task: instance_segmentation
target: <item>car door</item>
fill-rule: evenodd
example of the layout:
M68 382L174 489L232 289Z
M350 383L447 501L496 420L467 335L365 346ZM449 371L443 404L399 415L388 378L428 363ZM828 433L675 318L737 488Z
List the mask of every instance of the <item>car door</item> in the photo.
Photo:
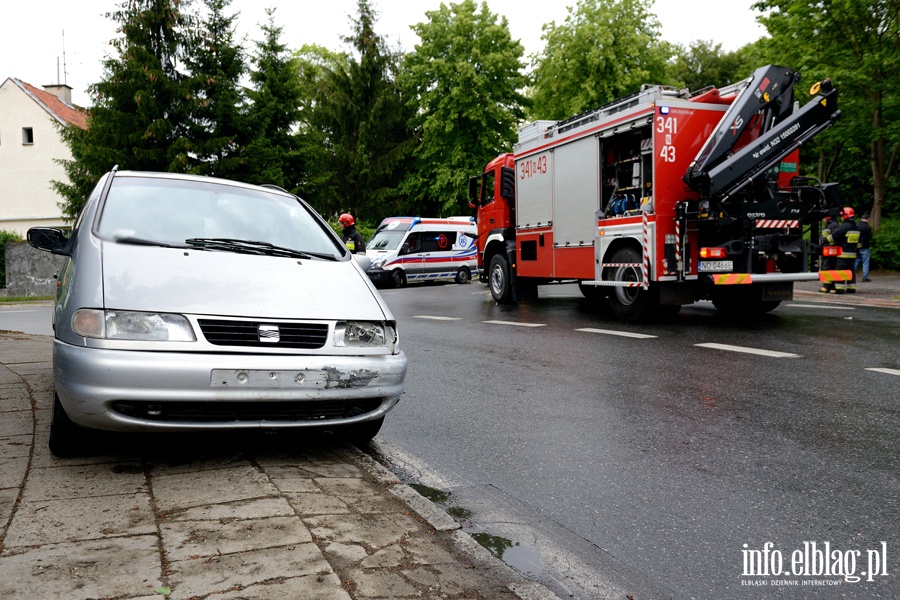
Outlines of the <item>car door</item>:
M413 232L408 235L406 240L401 246L399 253L400 263L406 274L408 280L412 280L421 279L423 275L423 234L420 232Z

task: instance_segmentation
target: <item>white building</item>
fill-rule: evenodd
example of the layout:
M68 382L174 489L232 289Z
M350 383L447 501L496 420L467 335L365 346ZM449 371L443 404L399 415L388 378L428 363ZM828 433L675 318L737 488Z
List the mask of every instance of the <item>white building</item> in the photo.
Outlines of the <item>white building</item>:
M57 227L65 225L58 203L63 199L52 188L51 181L68 181L65 170L55 161L59 159L70 160L72 155L54 126L55 122L83 128L87 126L86 114L71 103L71 87L64 85L48 85L42 90L15 78L7 78L0 86L0 230L14 231L24 236L29 228L35 226Z

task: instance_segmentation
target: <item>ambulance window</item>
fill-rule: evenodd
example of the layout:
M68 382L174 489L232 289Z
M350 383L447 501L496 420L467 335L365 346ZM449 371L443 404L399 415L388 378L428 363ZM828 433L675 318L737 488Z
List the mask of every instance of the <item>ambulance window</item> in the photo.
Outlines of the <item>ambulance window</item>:
M492 170L484 174L482 182L481 199L481 206L484 206L494 201L494 188L495 172Z
M411 233L407 238L405 244L408 248L408 253L415 253L421 251L421 234L417 232L415 233Z
M450 251L456 239L456 233L449 231L439 231L435 232L426 232L422 248L424 252L433 252Z

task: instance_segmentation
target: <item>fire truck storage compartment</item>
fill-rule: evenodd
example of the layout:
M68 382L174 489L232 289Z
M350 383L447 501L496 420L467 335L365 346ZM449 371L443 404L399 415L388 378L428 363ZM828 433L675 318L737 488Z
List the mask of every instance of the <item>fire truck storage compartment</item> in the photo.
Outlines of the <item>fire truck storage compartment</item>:
M566 247L593 246L596 230L595 214L599 207L599 150L597 138L590 136L560 146L554 149L554 159L553 196L554 204L553 219L554 245L559 248Z
M643 199L652 195L652 173L653 157L651 128L647 126L601 138L601 153L603 158L602 177L602 206L606 217L624 216L639 213Z
M536 154L532 154L518 160L516 165L517 171L516 209L517 229L525 229L539 227L548 227L553 219L553 208L552 203L548 201L552 194L553 168L553 155L549 150Z

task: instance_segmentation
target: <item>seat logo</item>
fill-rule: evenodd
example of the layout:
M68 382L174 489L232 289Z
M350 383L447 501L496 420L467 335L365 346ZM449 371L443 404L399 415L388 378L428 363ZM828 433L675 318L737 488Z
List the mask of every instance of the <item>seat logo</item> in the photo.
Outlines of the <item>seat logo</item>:
M278 343L280 340L280 333L278 325L258 325L258 338L260 343Z

